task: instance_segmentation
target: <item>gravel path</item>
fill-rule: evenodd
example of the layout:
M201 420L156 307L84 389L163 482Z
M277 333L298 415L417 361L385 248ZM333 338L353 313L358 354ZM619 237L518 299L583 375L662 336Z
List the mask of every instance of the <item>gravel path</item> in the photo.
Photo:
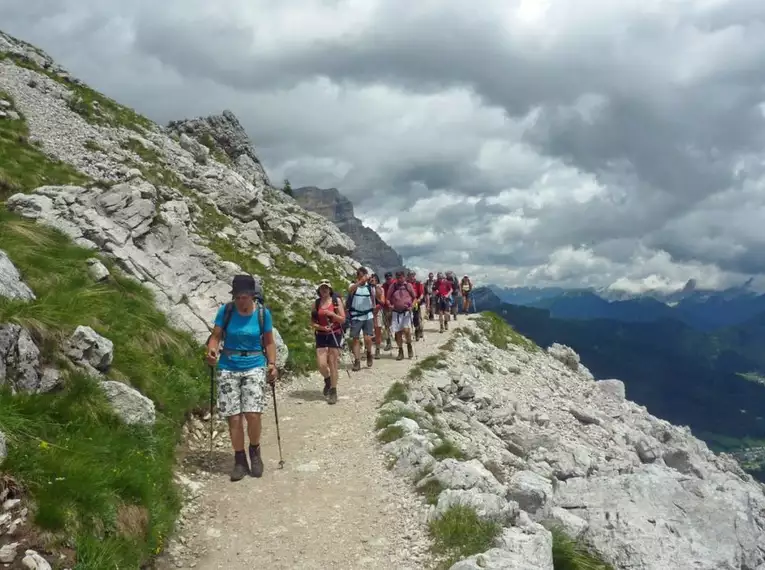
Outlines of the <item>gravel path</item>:
M403 379L416 361L434 353L448 338L448 333L439 334L437 321L426 322L424 339L414 344L418 358L395 361L396 351L386 352L368 370L362 360L362 371L341 374L338 384L339 403L330 407L321 394L323 383L318 374L283 387L277 399L285 468L280 470L272 406L265 412L262 443L265 472L261 480L249 477L232 484L227 476L233 460L227 435L220 437L214 472L208 475L182 531L184 545L176 548L193 554L158 563L159 568L194 568L206 570L259 567L273 569L419 569L427 567L429 542L425 522L425 506L406 480L398 478L386 469L386 460L375 437L376 410L386 390L394 381ZM207 461L206 453L197 452L197 459ZM205 478L199 472L193 479Z

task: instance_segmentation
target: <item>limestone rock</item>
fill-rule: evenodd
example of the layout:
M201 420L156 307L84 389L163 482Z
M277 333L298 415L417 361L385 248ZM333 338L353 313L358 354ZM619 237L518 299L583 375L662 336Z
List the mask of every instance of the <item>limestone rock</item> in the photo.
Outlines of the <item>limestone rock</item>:
M127 424L134 424L153 425L156 419L154 402L133 388L121 382L115 381L102 381L100 384L116 414Z
M16 324L0 324L0 385L9 384L13 393L42 393L49 392L57 388L60 383L60 375L57 370L47 367L42 363L40 351L28 330Z
M51 566L43 557L33 550L26 550L24 558L22 560L22 565L29 570L51 570Z
M110 274L109 270L106 267L101 261L95 258L91 258L87 260L88 270L89 274L94 281L99 282L103 281L109 278Z
M114 345L110 340L100 335L88 326L78 326L68 341L66 352L67 356L77 365L86 369L95 375L105 372L110 368L114 355Z
M465 490L446 489L439 494L438 501L432 516L436 519L440 517L450 508L454 506L467 506L473 508L480 518L497 522L504 526L512 524L518 512L518 504L507 500L503 497L490 493L484 493L472 488Z
M36 298L33 292L22 280L18 270L4 251L0 250L0 297L23 300L33 300Z
M0 430L0 464L1 466L7 456L7 444L5 434Z

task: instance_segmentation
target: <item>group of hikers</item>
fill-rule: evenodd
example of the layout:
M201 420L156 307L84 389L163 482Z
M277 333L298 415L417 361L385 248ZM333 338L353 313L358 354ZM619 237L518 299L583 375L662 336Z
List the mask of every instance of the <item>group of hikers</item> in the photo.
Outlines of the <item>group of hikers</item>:
M430 273L426 282L419 281L414 271L385 272L383 281L365 267L359 267L343 299L335 292L329 280L318 282L310 320L315 336L317 364L324 381L323 394L329 404L337 404L340 355L349 346L353 356L353 371L361 370L361 345L363 341L367 367L372 367L374 360L380 358L382 350L391 351L393 338L397 347L396 360L404 360L404 343L410 360L414 355L413 341L424 337L423 320L438 318L440 333L448 329L450 318L458 319L460 296L464 313L469 312L473 285L467 274L459 281L453 271ZM261 478L264 468L260 453L261 416L266 404L266 384L275 384L278 374L271 313L263 304L260 286L251 275L236 275L232 283L232 302L221 306L216 315L212 332L207 342L206 361L218 375L217 403L219 416L226 417L235 454L231 480L238 481L248 474ZM249 454L245 453L244 424L246 420L249 439ZM345 340L348 332L351 344Z

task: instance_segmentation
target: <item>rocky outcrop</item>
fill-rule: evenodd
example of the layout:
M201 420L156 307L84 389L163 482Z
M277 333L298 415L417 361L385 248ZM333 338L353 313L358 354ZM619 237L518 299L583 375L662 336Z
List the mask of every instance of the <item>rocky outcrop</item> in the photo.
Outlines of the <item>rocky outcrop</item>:
M404 267L402 257L373 230L363 225L362 221L355 216L352 203L335 188L323 189L312 187L302 187L292 190L296 201L304 208L320 215L332 222L355 243L355 248L351 255L365 266L372 268L381 275L387 271L394 271Z
M115 413L121 420L127 424L135 424L154 425L156 418L155 406L152 400L144 396L139 392L133 388L121 382L108 380L101 382L100 386L104 391Z
M453 565L453 570L480 568L552 568L550 528L556 527L586 543L617 570L664 570L670 568L729 569L765 569L765 487L744 472L733 458L713 453L685 427L677 427L648 413L645 408L625 399L624 384L614 379L596 382L570 347L555 345L545 352L529 344L510 344L506 350L495 347L474 323L468 322L469 333L458 331L451 346L441 352L446 368L423 369L421 379L413 382L407 403L395 402L384 405L381 412L401 416L402 437L384 446L395 459L394 468L421 487L437 482L440 493L429 517L439 517L456 499L454 493L466 494L459 500L474 507L479 516L499 521L504 528L489 551ZM461 459L438 459L436 449L446 441L460 450Z
M230 281L233 274L245 272L237 261L248 258L264 269L257 277L268 278L279 291L288 318L293 299L308 306L316 284L294 275L296 270L309 269L327 278L346 279L359 264L349 256L356 249L353 241L325 219L300 207L294 200L271 186L239 121L228 111L213 117L171 123L165 130L128 110L109 114L111 106L86 103L78 99L78 82L53 63L43 52L3 34L0 51L24 60L21 66L12 58L0 59L1 88L12 96L16 108L23 114L33 140L49 155L68 164L94 182L80 186L45 186L11 196L6 205L12 212L62 230L77 243L112 258L118 267L156 293L157 304L174 325L191 332L201 341L208 336L213 317L220 304L230 299ZM104 266L92 265L95 280L107 279ZM13 288L17 295L24 289L16 283Z

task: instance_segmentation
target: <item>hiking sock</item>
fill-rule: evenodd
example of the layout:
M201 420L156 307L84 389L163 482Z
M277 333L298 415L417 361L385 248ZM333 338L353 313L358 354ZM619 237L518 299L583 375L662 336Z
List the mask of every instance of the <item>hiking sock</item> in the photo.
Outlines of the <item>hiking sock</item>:
M263 473L264 465L260 456L260 444L253 446L255 445L249 444L249 453L251 468L251 475L254 477L261 477Z
M239 481L250 471L244 449L240 451L235 451L234 466L231 472L230 477L231 481Z
M324 384L323 395L326 397L328 395L331 385L331 378L329 377L325 377L324 380Z

